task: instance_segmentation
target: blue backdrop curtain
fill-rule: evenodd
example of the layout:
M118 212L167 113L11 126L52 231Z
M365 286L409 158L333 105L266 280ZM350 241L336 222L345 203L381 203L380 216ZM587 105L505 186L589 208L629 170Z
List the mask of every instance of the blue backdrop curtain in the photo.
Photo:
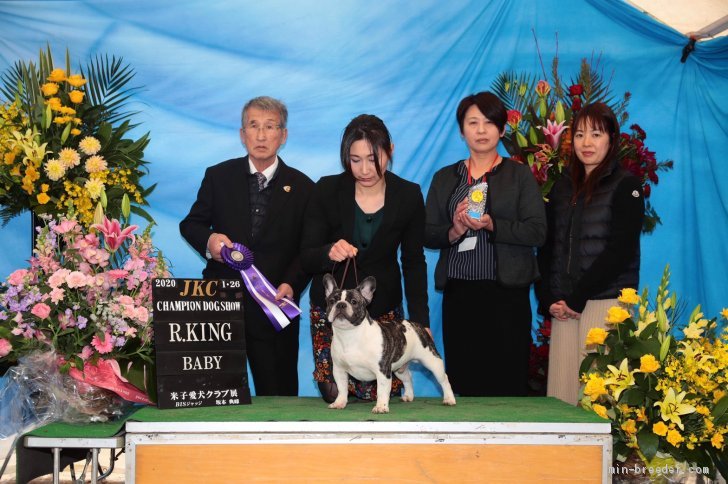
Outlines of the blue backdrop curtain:
M690 307L700 302L709 317L728 305L726 277L728 270L728 190L720 171L728 149L728 38L700 42L684 64L679 59L687 38L618 0L498 0L341 2L316 0L251 2L194 0L156 1L120 0L116 1L0 1L0 71L20 60L35 60L39 50L50 44L59 65L68 47L75 64L99 53L121 56L137 70L136 83L145 87L136 98L138 130L152 131L146 159L151 162L148 183L159 183L149 203L158 225L154 230L156 243L170 259L176 277L199 277L204 262L179 236L178 223L192 204L206 166L242 154L238 133L241 106L248 98L265 94L285 100L290 110L289 139L280 156L315 179L341 170L337 159L340 134L351 117L364 112L380 115L391 129L395 144L394 171L427 189L434 171L465 156L468 152L459 135L453 112L462 96L488 88L502 70L526 70L545 78L535 41L548 74L551 60L558 52L561 74L576 76L582 58L598 60L616 95L631 91L630 122L638 122L648 133L647 143L660 160L675 159L675 170L663 175L651 198L663 221L654 234L642 238L642 286L656 287L665 263L671 263L674 287ZM0 277L24 265L30 253L30 221L26 215L0 229ZM310 338L306 317L301 330L300 374L302 395L314 395ZM434 335L440 339L440 295L430 291ZM416 394L436 394L436 385L418 374ZM429 252L430 281L437 254Z

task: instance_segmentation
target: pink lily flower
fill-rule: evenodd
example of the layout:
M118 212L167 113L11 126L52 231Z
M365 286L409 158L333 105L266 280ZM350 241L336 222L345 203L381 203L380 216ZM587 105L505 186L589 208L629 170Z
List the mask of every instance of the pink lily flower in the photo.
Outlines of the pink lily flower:
M95 224L90 227L100 231L104 236L105 245L109 251L114 252L121 246L124 240L130 236L132 232L139 227L136 225L130 225L122 230L118 220L114 219L110 221L108 218L104 217L104 221L103 224Z
M568 128L565 125L564 127L565 121L559 123L555 123L551 120L547 120L547 127L539 126L539 127L543 132L545 136L547 141L553 149L557 148L561 134Z

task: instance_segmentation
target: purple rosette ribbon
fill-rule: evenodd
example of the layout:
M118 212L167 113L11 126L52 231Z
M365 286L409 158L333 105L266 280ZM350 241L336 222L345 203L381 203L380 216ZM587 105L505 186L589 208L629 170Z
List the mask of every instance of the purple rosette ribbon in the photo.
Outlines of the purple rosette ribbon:
M275 329L279 331L290 324L290 320L300 315L301 311L294 301L286 297L280 300L274 300L277 290L254 265L254 256L252 251L241 243L233 243L232 249L224 245L221 249L221 255L226 264L233 269L239 271L249 293L261 307Z

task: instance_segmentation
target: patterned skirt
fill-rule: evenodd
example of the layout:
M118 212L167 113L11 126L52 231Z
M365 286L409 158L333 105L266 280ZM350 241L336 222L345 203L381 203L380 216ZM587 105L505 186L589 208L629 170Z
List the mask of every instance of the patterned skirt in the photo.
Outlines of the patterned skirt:
M315 366L313 376L316 382L333 382L331 351L331 343L333 335L332 325L326 318L324 309L312 304L310 312L312 342ZM349 376L348 389L349 395L353 395L362 400L377 400L377 381L363 382ZM381 322L398 322L404 320L404 313L401 305L376 319ZM391 396L399 396L404 384L393 374Z

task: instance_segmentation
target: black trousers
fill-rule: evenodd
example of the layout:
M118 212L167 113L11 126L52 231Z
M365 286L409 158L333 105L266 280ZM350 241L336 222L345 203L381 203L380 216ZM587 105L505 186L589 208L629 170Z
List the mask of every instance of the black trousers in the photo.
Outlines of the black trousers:
M298 396L298 373L297 369L298 361L300 317L295 319L285 328L278 333L257 303L244 290L244 307L246 346L247 356L257 396Z
M444 290L442 313L446 371L455 393L464 396L526 396L528 392L528 374L531 337L531 313L529 288L506 288L493 281L474 281L449 279Z

